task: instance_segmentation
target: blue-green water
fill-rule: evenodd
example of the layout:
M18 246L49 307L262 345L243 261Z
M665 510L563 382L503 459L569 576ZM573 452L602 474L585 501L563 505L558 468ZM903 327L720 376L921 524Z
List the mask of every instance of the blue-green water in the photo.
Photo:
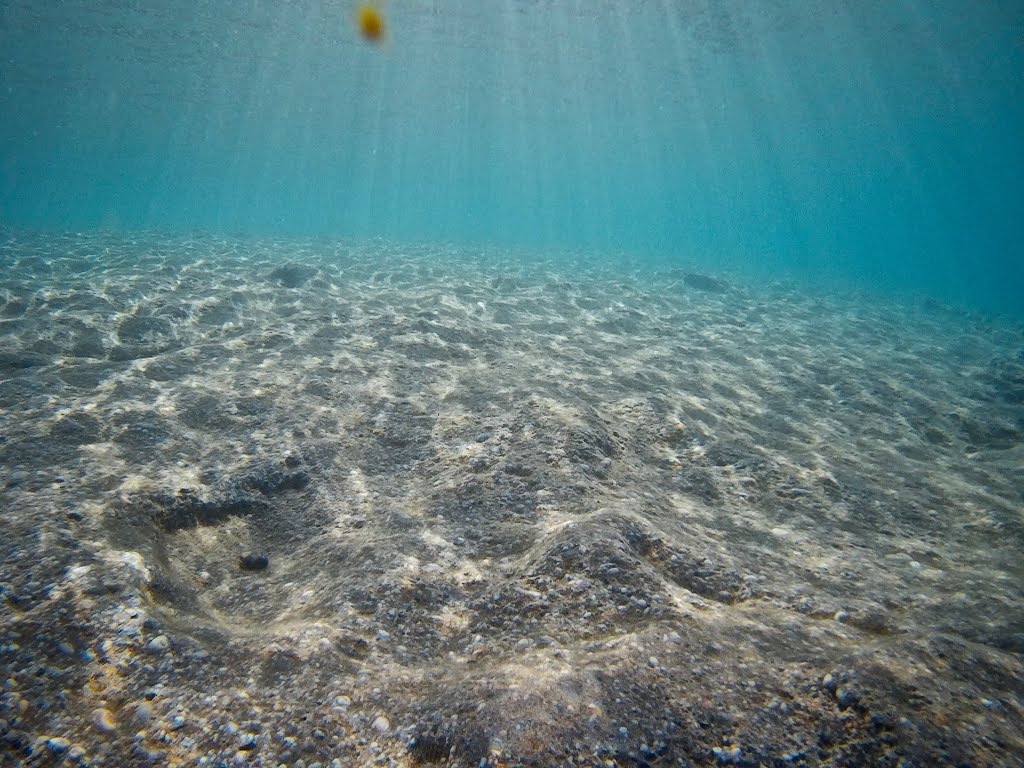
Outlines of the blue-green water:
M597 259L623 254L661 264L676 262L946 300L990 311L1024 312L1024 194L1024 4L1018 0L842 2L632 2L493 0L393 0L383 7L390 33L381 48L361 41L353 23L355 3L298 0L57 3L9 0L0 6L0 224L32 228L239 232L264 235L318 235L588 251Z

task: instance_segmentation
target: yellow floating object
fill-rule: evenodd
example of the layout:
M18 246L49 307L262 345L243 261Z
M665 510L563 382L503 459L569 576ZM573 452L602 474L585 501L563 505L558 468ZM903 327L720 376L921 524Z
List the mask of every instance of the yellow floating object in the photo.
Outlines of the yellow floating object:
M357 22L360 33L365 40L374 43L378 43L382 42L385 36L386 28L385 22L382 14L374 5L368 4L364 4L359 7L357 14Z

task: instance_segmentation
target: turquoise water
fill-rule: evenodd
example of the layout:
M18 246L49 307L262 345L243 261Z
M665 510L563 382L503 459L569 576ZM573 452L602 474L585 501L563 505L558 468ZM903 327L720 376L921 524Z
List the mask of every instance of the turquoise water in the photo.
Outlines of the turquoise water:
M359 39L352 2L175 2L131 4L111 0L82 4L9 0L0 7L0 221L15 228L204 231L266 235L314 235L589 252L595 260L621 257L785 277L808 283L928 296L991 311L1024 312L1021 180L1024 175L1024 4L1018 1L756 2L529 2L525 0L394 0L383 7L389 38L379 47Z

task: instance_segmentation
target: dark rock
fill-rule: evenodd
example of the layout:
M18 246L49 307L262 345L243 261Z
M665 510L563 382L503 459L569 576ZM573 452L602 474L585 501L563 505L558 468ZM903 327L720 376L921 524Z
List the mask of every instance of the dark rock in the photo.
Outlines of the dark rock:
M520 477L527 477L533 473L533 468L527 465L518 463L507 463L502 468L505 473Z
M259 491L266 496L291 490L296 491L302 490L308 486L310 481L310 476L304 471L283 472L276 467L268 466L254 472L246 481L247 486Z
M840 709L844 710L850 707L855 706L859 703L861 698L857 689L851 686L842 686L836 689L834 694Z
M250 554L241 557L239 562L241 570L254 571L258 571L265 570L269 565L269 559L265 554L255 555Z

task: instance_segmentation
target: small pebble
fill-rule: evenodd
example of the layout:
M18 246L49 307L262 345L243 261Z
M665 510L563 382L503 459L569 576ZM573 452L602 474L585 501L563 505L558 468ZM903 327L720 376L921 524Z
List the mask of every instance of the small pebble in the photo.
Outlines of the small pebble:
M84 749L78 745L74 745L67 751L66 759L71 761L71 765L86 764L84 760L86 753Z
M249 733L241 733L239 736L239 750L244 751L250 751L256 748L257 744L256 735Z
M151 705L146 702L141 702L134 708L133 719L136 723L145 723L150 721L153 715L153 710Z
M94 710L92 714L92 723L96 730L101 733L110 733L116 730L117 724L111 712L105 708L100 707Z
M858 703L860 698L858 693L854 688L844 686L838 688L835 693L836 698L840 708L845 709Z
M835 621L841 623L845 623L849 616L847 612L843 610L840 610L835 613L833 617Z
M729 747L717 747L712 750L716 757L719 764L732 764L740 760L742 756L742 750L740 747L733 746Z
M71 744L69 739L62 737L54 737L47 739L46 744L50 751L56 754L63 754L70 748Z
M374 719L371 726L373 729L383 734L389 733L391 726L389 719L382 715Z
M169 640L166 635L161 634L153 638L147 645L148 650L155 652L161 652L165 650L169 647Z

